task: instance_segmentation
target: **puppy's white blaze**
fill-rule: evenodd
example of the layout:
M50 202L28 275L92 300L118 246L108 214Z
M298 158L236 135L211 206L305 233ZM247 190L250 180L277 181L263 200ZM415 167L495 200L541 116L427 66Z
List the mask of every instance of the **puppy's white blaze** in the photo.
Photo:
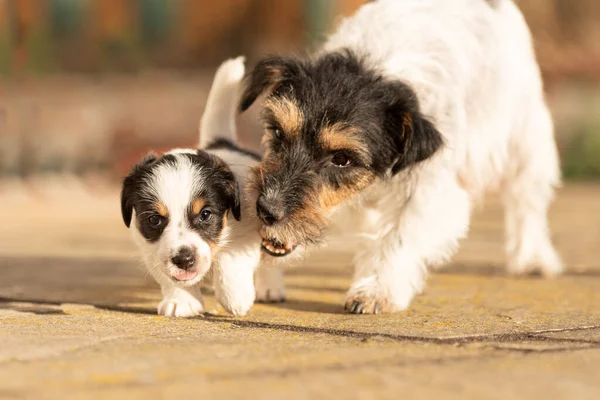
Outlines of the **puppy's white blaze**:
M164 204L168 213L168 224L157 243L158 247L157 252L158 261L167 266L166 274L174 274L178 269L168 261L182 246L190 246L196 249L198 277L190 281L182 282L183 285L196 283L206 273L210 267L212 256L210 246L197 232L190 228L187 213L190 203L194 201L194 196L203 189L202 169L191 162L188 157L181 155L189 150L180 149L169 153L177 159L172 163L165 163L154 170L151 182L144 190Z

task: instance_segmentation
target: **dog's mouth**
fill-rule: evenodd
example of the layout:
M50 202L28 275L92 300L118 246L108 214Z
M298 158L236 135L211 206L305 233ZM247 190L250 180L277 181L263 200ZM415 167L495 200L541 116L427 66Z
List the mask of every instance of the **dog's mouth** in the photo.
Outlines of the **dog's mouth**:
M274 238L263 238L261 246L262 250L271 256L276 257L282 257L286 256L290 254L295 250L297 246L297 242L288 243L284 243Z
M197 277L199 273L196 269L188 270L177 269L177 270L169 273L172 279L176 280L177 281L189 281Z

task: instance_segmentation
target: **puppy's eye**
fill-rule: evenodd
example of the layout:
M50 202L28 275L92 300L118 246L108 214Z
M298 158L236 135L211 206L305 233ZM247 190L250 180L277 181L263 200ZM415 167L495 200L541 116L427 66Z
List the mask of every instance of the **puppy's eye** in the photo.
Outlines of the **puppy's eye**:
M154 228L158 228L162 225L163 221L163 219L161 216L157 215L152 215L148 218L148 222L150 226Z
M203 209L200 214L200 217L201 221L205 222L209 221L212 217L213 212L207 209Z
M337 152L332 156L331 161L332 164L338 167L345 167L350 166L352 162L348 154L344 152Z

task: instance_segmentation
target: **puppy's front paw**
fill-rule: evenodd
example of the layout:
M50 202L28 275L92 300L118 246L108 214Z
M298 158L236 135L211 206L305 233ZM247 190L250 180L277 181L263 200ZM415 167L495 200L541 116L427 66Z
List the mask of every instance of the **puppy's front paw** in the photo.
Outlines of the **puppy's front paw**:
M286 297L283 271L278 268L268 268L264 267L257 270L255 279L256 297L256 301L262 303L271 303L284 302Z
M355 314L371 314L390 313L400 311L407 308L413 295L412 293L407 297L401 301L395 301L391 298L389 288L379 285L376 278L371 277L369 278L360 280L355 282L347 294L345 302L344 309L350 313Z
M191 294L183 291L178 291L163 299L158 306L158 314L170 317L190 317L197 316L204 312L204 307L202 301Z
M218 301L228 312L237 317L245 316L248 312L254 303L255 298L254 295L254 289L253 285L238 285L235 289L235 291L226 291L219 287L215 287L215 295Z

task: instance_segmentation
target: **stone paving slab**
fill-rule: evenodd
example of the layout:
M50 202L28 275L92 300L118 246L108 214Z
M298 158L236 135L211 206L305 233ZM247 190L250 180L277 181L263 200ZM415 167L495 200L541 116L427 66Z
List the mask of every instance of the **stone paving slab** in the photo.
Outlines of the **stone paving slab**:
M492 201L476 217L470 239L466 241L451 267L432 274L428 287L408 311L392 315L354 316L343 313L342 300L351 280L347 254L342 251L332 264L319 253L305 261L303 267L291 269L287 274L288 302L275 305L257 304L247 317L238 319L222 314L207 290L207 309L216 311L205 317L186 320L157 317L154 310L161 297L157 286L138 266L136 253L120 220L116 193L41 203L37 200L4 201L0 196L0 322L0 399L37 398L187 398L191 397L294 398L332 397L359 398L552 398L600 398L600 251L600 186L569 186L562 190L551 216L555 240L568 268L565 276L552 280L506 277L503 272L501 207Z

